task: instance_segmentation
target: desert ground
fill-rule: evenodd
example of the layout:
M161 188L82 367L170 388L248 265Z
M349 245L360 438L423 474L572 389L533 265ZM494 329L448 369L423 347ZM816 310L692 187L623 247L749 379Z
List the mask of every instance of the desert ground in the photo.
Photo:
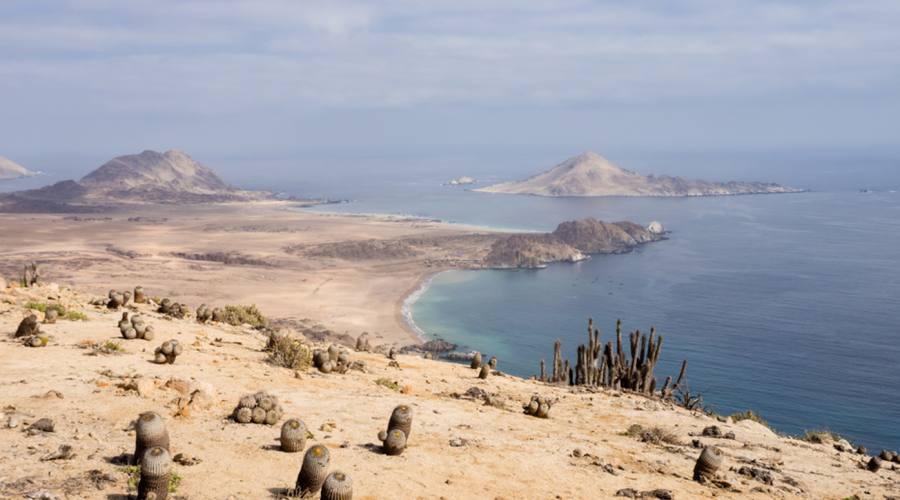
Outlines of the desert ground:
M622 489L646 492L644 498L887 498L900 492L900 473L889 463L875 474L862 467L868 457L834 447L850 445L829 440L816 444L776 435L765 426L749 420L736 422L682 409L655 399L616 391L576 389L503 375L503 363L484 381L467 366L426 359L417 355L397 355L395 363L382 353L350 351L351 361L362 361L366 367L342 374L281 367L267 361L265 332L245 325L201 324L190 318L173 319L156 312L153 304L132 304L125 307L144 316L157 332L154 341L122 339L116 326L122 312L90 304L96 295L52 283L32 288L10 287L0 291L0 331L11 334L27 313L24 304L49 301L85 314L86 320L61 320L40 327L49 340L46 347L29 347L5 335L0 343L0 402L3 408L0 456L0 498L126 498L135 491L123 461L134 448L133 422L140 412L155 411L164 416L171 439L170 452L183 458L173 469L180 479L170 498L211 499L276 498L293 486L303 455L279 450L279 425L239 424L229 418L241 395L264 390L278 397L287 417L302 418L312 435L306 444L321 443L331 450L330 468L351 475L356 499L443 498L533 498L538 499L611 498ZM400 457L383 455L376 436L397 404L410 405L414 414L408 447ZM691 479L695 461L705 445L716 445L725 457L715 483L700 484ZM186 348L173 364L153 364L154 347L169 339L178 339ZM534 393L556 401L547 420L523 414L522 406ZM54 420L53 433L28 429L41 417ZM705 428L715 425L734 439L700 436ZM627 430L636 424L662 438L661 442ZM53 457L63 444L71 447L65 458ZM102 349L107 342L118 343L119 349Z
M21 275L24 263L38 261L49 279L95 293L140 284L159 295L192 305L255 304L269 316L302 323L307 327L355 337L366 330L381 342L403 344L419 341L401 316L402 301L429 276L441 270L474 265L487 251L492 240L491 234L476 228L405 218L325 215L298 211L297 204L286 202L253 202L247 203L184 206L166 205L140 205L100 214L0 214L0 275L12 279Z

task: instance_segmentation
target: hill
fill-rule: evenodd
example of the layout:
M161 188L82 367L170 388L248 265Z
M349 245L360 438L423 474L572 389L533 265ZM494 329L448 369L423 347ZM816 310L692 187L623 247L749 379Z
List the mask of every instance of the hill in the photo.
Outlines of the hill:
M802 191L772 183L731 181L723 183L684 179L680 177L644 175L619 167L596 153L587 152L567 160L548 171L521 181L507 182L474 190L482 192L514 194L528 194L544 196L655 196L668 197L691 196L717 196L751 194L789 193Z
M78 181L66 180L41 188L0 195L0 209L7 211L24 211L73 212L98 210L107 206L125 203L163 203L167 204L242 201L267 198L269 193L242 190L229 186L211 169L199 163L182 151L172 150L162 153L148 150L139 154L119 156L107 162Z
M0 180L5 180L38 175L38 172L33 172L7 158L0 156Z

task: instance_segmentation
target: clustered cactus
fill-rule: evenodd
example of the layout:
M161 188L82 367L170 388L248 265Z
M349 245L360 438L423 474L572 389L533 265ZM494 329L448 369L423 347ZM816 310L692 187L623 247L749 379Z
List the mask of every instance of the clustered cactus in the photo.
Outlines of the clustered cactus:
M158 309L158 312L175 318L182 319L189 314L189 309L186 305L176 302L175 302L168 298L161 299Z
M280 420L283 415L283 410L276 397L265 392L257 392L259 393L246 395L241 398L233 413L233 417L236 422L244 424L250 423L274 425Z
M163 447L156 446L148 449L141 458L140 475L140 479L138 485L138 500L165 500L168 494L171 470L171 456L169 451Z
M705 447L701 453L696 462L693 474L693 479L701 483L714 479L717 470L721 467L723 459L720 451L714 447Z
M287 420L283 425L281 429L280 441L282 451L293 453L303 451L305 448L308 430L304 422L299 419L293 418Z
M199 306L196 311L195 316L197 322L202 323L206 323L212 319L212 310L204 303Z
M120 331L122 337L126 339L137 339L151 340L155 337L153 327L145 322L142 316L132 314L129 320L129 313L125 310L118 324Z
M112 289L108 291L108 298L107 307L110 309L118 309L125 306L131 301L132 297L132 292L128 291L120 292L116 290Z
M135 424L136 437L135 440L135 449L132 459L133 464L141 464L146 451L152 448L157 447L169 450L170 442L164 419L157 413L152 411L141 413Z
M316 349L313 354L313 364L321 373L346 373L349 369L350 365L349 352L332 343L326 350Z
M378 438L383 444L383 449L386 454L394 456L399 455L405 450L411 430L412 420L412 411L410 407L406 405L399 405L393 410L389 421L387 430L379 431Z
M167 363L169 364L173 364L178 356L182 353L183 349L182 344L177 340L173 339L162 343L159 347L156 348L154 362L161 364Z
M369 335L366 331L357 338L355 350L359 352L370 352L371 350Z
M543 398L537 395L533 395L529 403L523 405L523 409L526 414L540 418L549 418L549 412L552 406L552 402L547 398Z

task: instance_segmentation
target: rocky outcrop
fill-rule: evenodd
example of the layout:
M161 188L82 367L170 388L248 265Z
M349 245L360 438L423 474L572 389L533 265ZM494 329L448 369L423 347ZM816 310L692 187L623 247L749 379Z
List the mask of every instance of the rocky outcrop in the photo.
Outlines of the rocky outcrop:
M653 232L635 223L626 221L613 223L608 223L592 218L563 222L551 233L529 234L515 234L496 240L484 260L486 266L496 268L537 268L552 262L575 262L586 259L588 254L610 254L627 252L640 245L662 239L664 234Z
M772 183L731 181L723 183L684 179L680 177L644 175L621 168L593 152L588 152L569 159L546 172L521 181L508 182L482 188L475 190L483 192L515 194L528 194L544 196L648 196L671 197L696 196L716 196L750 194L789 193L802 191Z

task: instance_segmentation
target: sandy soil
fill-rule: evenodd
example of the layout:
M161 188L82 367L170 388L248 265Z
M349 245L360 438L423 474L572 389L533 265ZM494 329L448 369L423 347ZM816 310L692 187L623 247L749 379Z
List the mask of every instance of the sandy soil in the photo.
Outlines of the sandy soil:
M88 321L59 321L41 328L51 338L47 347L31 348L4 336L0 346L0 404L4 408L0 431L0 498L22 498L46 491L64 498L124 498L130 491L127 474L115 458L132 451L135 439L129 425L141 411L156 410L166 418L173 453L185 453L201 460L200 464L174 466L181 479L175 497L197 499L273 498L294 483L303 456L278 450L278 426L235 424L228 417L241 395L265 389L279 397L288 417L302 418L315 437L307 444L323 443L331 450L331 470L343 470L353 478L356 499L443 498L611 498L619 489L668 490L677 498L797 498L836 499L858 494L860 498L882 498L900 492L900 473L888 465L876 474L859 468L864 456L835 450L833 443L813 444L780 437L755 422L722 422L647 398L610 391L588 392L495 374L482 381L468 367L406 355L398 356L398 367L391 367L385 355L351 352L351 359L365 361L368 371L324 375L312 370L298 371L266 364L265 335L249 328L201 324L164 318L143 305L137 308L157 330L155 341L119 340L116 326L120 313L86 305L92 296L52 286L0 291L0 333L14 332L28 301L55 300L87 314ZM375 434L384 427L394 405L409 404L415 413L409 448L399 457L380 454ZM691 444L694 440L723 449L725 460L719 476L731 486L702 485L690 479L699 449ZM172 366L151 363L153 348L173 337L185 345L185 351ZM558 400L547 420L524 415L520 407L533 393ZM672 434L671 443L650 444L624 434L632 424L662 428ZM118 339L126 352L96 355L81 346ZM30 434L24 429L41 416L55 420L55 432ZM494 406L455 396L475 387L493 395ZM736 472L742 465L769 472L775 481L769 485ZM697 437L710 424L735 433L735 439ZM66 443L76 455L66 460L40 460ZM399 391L378 384L379 378L398 383Z
M142 206L105 214L59 215L0 214L0 276L20 277L24 263L34 260L42 264L47 279L73 285L98 294L113 288L128 288L140 283L150 295L169 297L195 307L205 302L212 306L234 303L255 303L267 316L315 322L335 332L357 336L365 330L384 342L409 343L417 340L399 312L404 298L431 274L446 269L469 266L486 254L492 236L475 228L400 218L322 215L295 210L287 202L258 202L237 204L193 205L189 209L172 206ZM373 239L391 242L415 237L415 252L385 254L384 249L352 246ZM229 264L195 259L215 252L237 255Z

